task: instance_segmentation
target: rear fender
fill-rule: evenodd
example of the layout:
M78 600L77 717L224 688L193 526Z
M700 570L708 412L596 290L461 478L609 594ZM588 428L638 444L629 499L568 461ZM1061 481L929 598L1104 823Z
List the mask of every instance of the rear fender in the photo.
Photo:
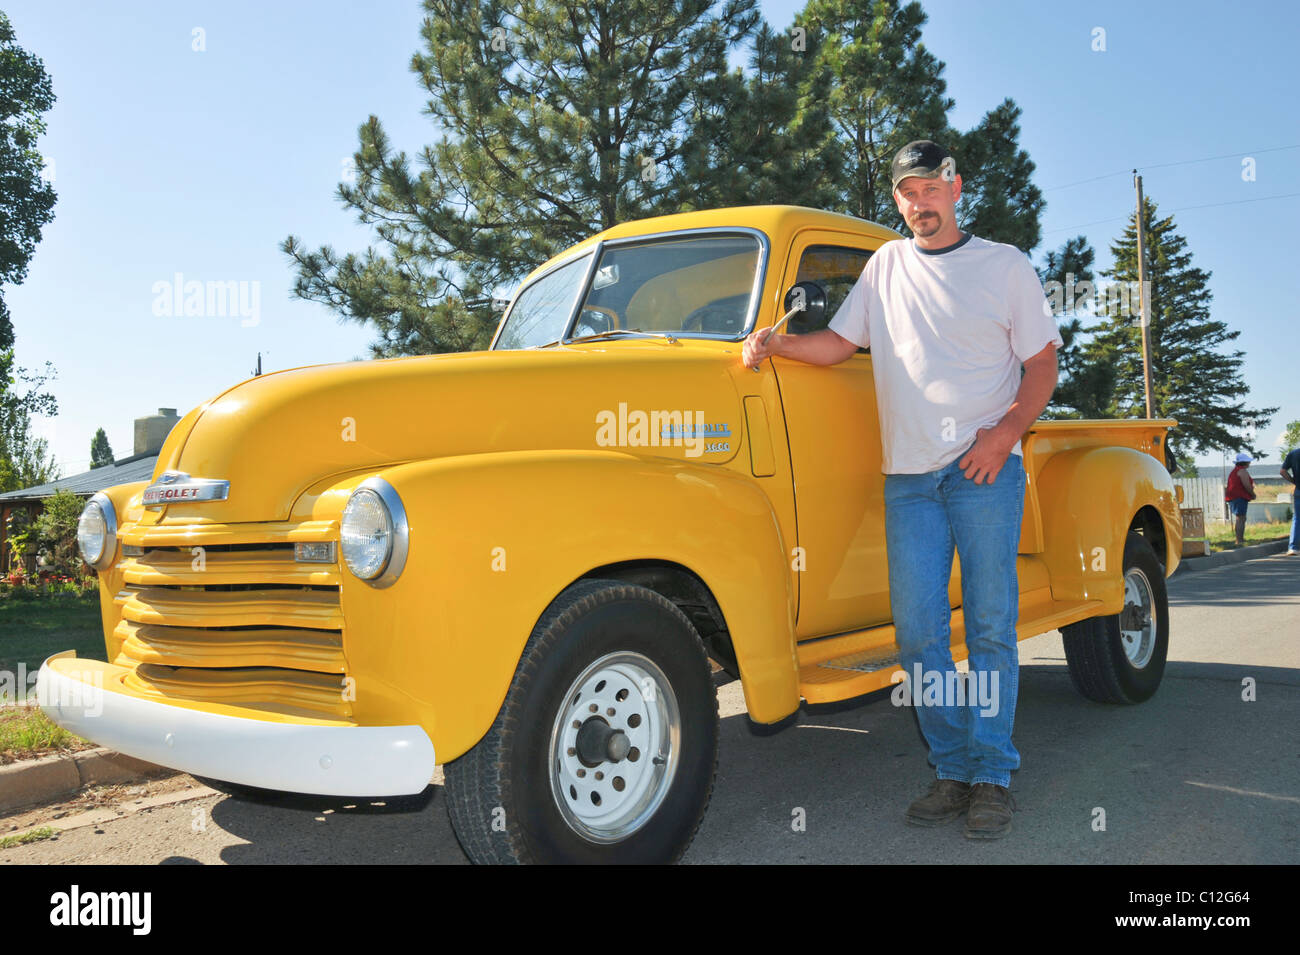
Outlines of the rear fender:
M1158 553L1169 575L1176 568L1181 550L1181 520L1173 480L1165 468L1150 455L1128 447L1103 446L1073 449L1055 454L1043 465L1039 477L1039 500L1043 519L1045 547L1042 556L1050 572L1051 587L1055 600L1102 600L1102 614L1118 613L1123 607L1124 593L1122 569L1125 542L1134 517L1142 507L1150 505L1159 513L1165 528L1165 554Z

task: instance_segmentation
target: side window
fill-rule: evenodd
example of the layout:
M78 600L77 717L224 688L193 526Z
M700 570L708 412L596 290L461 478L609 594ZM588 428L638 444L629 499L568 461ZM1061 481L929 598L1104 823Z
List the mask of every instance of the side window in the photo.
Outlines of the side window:
M855 284L872 253L868 250L830 245L812 245L805 249L800 260L795 282L814 282L826 292L827 307L820 321L811 322L799 315L792 318L785 329L789 334L805 334L825 328Z

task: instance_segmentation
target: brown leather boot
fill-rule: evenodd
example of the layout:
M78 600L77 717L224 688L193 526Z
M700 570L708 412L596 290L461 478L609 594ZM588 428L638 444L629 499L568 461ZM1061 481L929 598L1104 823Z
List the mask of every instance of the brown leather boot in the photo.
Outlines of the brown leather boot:
M937 826L956 818L967 810L971 788L968 783L946 779L935 779L927 794L913 802L907 809L905 816L907 822L914 825L929 827Z
M965 833L966 838L981 839L996 839L1004 836L1011 831L1014 802L1008 789L991 783L976 783L971 790Z

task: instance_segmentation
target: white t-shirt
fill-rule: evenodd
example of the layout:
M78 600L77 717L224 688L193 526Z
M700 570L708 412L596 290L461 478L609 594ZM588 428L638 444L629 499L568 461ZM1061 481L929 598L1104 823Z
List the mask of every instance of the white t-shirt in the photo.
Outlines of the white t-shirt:
M914 239L890 241L875 252L828 326L847 340L871 349L882 444L883 473L925 473L938 470L961 456L974 441L978 430L998 423L1013 403L1021 381L1021 363L1052 343L1064 345L1039 279L1026 255L1012 245L993 242L964 233L961 241L944 250L922 251ZM1022 454L1018 440L1012 453Z

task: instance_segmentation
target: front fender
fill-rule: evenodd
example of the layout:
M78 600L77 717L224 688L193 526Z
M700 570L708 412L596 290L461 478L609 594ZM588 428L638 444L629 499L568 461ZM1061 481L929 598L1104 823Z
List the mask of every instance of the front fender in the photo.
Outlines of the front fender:
M1039 476L1039 501L1043 517L1045 549L1042 556L1050 573L1052 594L1056 600L1102 600L1101 614L1117 613L1123 608L1124 596L1122 567L1126 536L1137 512L1147 505L1156 509L1164 525L1167 544L1164 559L1168 574L1177 566L1181 537L1181 520L1173 480L1163 465L1147 454L1128 447L1105 446L1072 449L1055 454L1044 465Z
M597 566L633 560L659 560L682 565L702 579L716 597L732 636L751 718L773 723L798 708L797 660L793 641L795 604L779 523L766 496L750 479L722 468L638 456L622 452L565 450L489 453L411 463L376 471L399 492L409 520L409 549L402 575L389 587L377 590L345 573L341 597L345 615L349 669L357 678L357 710L369 722L407 722L413 711L433 741L441 762L462 755L489 729L503 701L524 646L542 612L565 587Z

